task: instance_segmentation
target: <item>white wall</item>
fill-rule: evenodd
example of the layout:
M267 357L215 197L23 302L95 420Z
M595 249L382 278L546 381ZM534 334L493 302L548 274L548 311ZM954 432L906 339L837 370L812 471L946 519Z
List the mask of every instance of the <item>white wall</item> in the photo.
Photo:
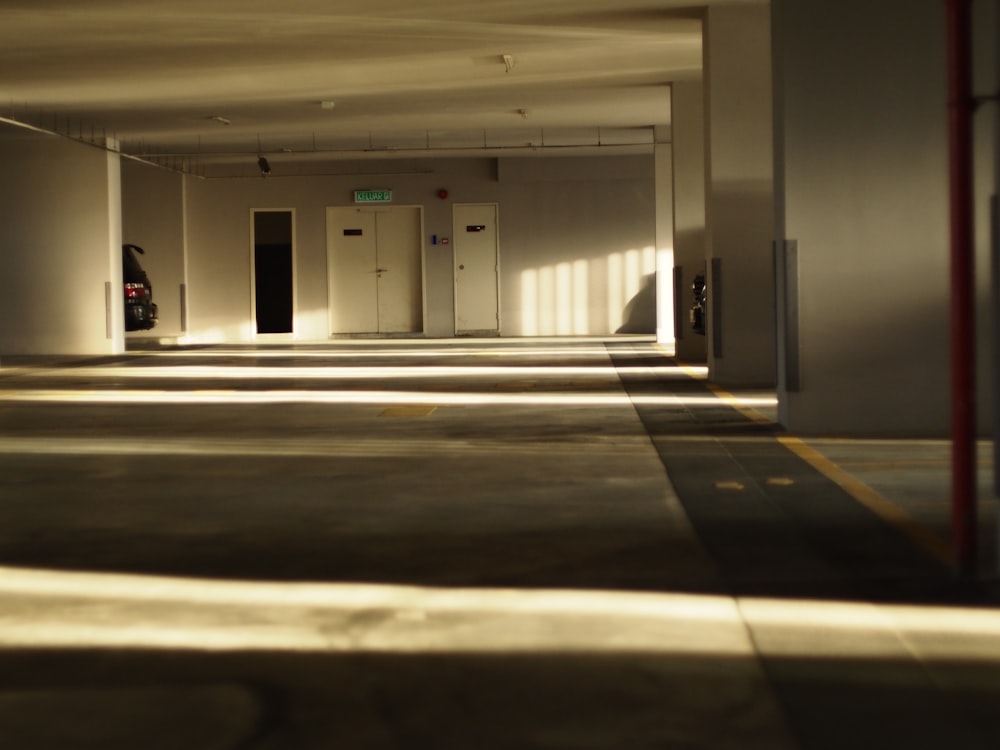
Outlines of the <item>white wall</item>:
M499 163L502 321L502 333L513 336L639 333L655 333L655 224L654 161L652 157L505 159Z
M949 420L949 353L948 178L944 4L935 0L883 0L878 3L836 0L775 0L773 7L777 54L776 113L784 147L775 155L779 180L776 236L798 242L798 340L782 341L780 418L789 429L802 433L946 434ZM986 270L986 235L983 225L987 194L978 195L980 270ZM976 170L989 181L992 171L989 144L979 142ZM798 356L799 389L785 375ZM979 352L987 354L985 335Z
M64 139L7 127L0 130L0 227L0 355L75 355L117 353L123 350L123 332L119 157L103 150ZM105 284L111 282L110 332Z
M190 341L251 341L249 213L254 208L296 209L296 335L300 340L328 338L325 207L352 204L354 189L392 188L394 205L421 205L424 213L425 335L437 337L454 336L452 245L431 245L430 236L451 237L453 203L498 203L500 222L501 335L510 336L562 334L609 334L642 318L648 301L642 294L644 277L653 272L655 223L652 157L624 157L513 159L466 159L338 163L341 175L281 177L274 163L269 178L213 179L187 178L186 200ZM437 197L440 188L449 191L446 201Z

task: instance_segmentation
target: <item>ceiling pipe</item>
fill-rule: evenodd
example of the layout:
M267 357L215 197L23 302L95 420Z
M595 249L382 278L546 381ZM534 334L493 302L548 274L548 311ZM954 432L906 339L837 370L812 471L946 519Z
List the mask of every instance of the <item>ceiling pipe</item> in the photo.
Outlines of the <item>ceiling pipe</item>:
M369 155L373 153L402 153L411 154L494 151L527 150L542 148L546 150L569 149L587 149L598 148L602 150L617 149L651 148L654 144L653 140L634 141L626 143L603 143L599 134L597 141L588 143L552 144L539 143L518 145L491 145L486 142L482 145L468 146L378 146L359 148L318 148L298 150L268 151L261 152L248 150L230 151L165 152L161 154L141 153L131 154L137 158L154 157L174 157L207 158L256 156L261 153L291 157L304 157L331 155Z
M976 491L975 269L974 246L972 120L975 103L971 88L971 0L945 0L947 20L949 143L951 335L952 482L952 526L955 573L965 579L976 578L978 570L978 533Z
M67 134L28 123L9 117L0 116L0 124L8 125L39 134L67 139L79 144L117 155L121 158L170 171L184 174L188 173L186 169L168 166L151 159L155 158L180 157L190 156L183 154L130 154L121 150L120 145L115 135L103 136L103 140L96 140L96 131L93 139L77 138ZM116 145L108 145L112 142Z

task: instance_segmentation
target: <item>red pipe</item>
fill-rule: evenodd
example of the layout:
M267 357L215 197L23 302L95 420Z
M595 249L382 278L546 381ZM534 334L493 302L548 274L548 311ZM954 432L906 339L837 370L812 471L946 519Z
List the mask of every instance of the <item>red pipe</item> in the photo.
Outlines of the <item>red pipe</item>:
M974 107L971 86L971 0L945 0L947 8L950 188L951 282L952 524L956 572L962 577L975 577L977 570L977 550L975 380L975 266L973 232L972 116Z

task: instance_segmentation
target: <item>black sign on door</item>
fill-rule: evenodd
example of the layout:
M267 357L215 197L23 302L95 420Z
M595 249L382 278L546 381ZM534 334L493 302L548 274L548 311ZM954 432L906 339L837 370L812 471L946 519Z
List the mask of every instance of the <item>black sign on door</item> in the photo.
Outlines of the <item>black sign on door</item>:
M255 211L253 215L254 229L254 260L256 327L257 333L292 333L293 309L292 278L292 211Z

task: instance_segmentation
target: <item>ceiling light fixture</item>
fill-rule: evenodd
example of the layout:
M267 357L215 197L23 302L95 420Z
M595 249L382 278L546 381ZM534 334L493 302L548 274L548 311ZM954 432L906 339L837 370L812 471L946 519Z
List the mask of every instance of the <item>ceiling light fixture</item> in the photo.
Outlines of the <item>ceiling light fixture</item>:
M231 125L231 120L227 118L220 115L214 115L207 118L211 120L219 123L226 126Z
M335 108L335 102L330 100L324 100L319 103L322 110L331 110Z
M502 61L505 64L507 73L511 72L511 71L515 65L514 57L509 54L504 54L500 56Z

